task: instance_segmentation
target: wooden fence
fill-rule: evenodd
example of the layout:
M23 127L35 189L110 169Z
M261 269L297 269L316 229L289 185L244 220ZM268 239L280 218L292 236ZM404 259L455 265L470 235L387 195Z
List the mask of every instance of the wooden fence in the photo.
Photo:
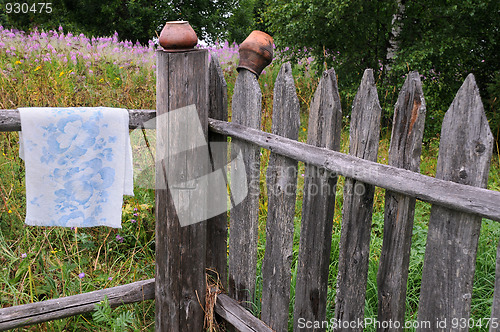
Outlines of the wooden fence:
M298 142L299 106L290 65L284 63L275 82L271 133L261 132L261 92L255 75L245 69L240 71L235 84L232 102L232 122L227 122L227 89L222 72L215 57L208 61L207 50L181 53L158 52L157 107L156 116L194 103L209 141L224 141L231 136L232 159L239 151L244 156L248 193L244 201L229 211L229 237L226 213L198 224L180 228L169 190L156 190L156 279L94 292L15 307L0 309L0 330L36 323L89 311L107 294L113 306L155 297L156 331L202 331L204 311L201 305L206 292L205 269L217 271L228 294L218 294L214 311L239 331L288 331L297 179L297 160L306 164L293 319L293 331L325 331L328 280L337 176L345 176L335 311L339 331L361 331L364 314L374 191L376 186L386 189L383 243L378 274L378 321L404 323L406 292L413 221L416 199L432 203L417 320L434 324L439 320L470 317L472 288L478 239L482 216L500 222L500 192L485 190L492 152L493 142L474 77L469 75L458 92L443 121L436 178L419 174L419 167L426 108L419 75L415 71L408 75L395 106L388 166L376 163L379 138L381 110L372 70L365 71L352 108L348 155L338 152L340 145L342 112L334 69L324 72L310 106L307 144ZM260 163L260 148L271 150L267 171L268 208L266 226L266 244L262 270L262 314L259 320L246 311L255 302L259 195L259 170L252 166ZM16 110L2 110L0 114L0 130L20 130ZM492 311L492 322L500 319L500 258L499 254ZM131 110L131 128L154 116L154 111ZM213 150L212 157L214 170L227 165L227 150ZM433 326L419 328L424 331L449 331L451 326ZM155 125L160 142L168 124L159 122ZM321 327L306 328L298 320L305 322L319 322ZM241 170L231 169L230 179L242 177ZM186 168L187 176L197 173L195 163ZM391 328L379 327L381 331L402 331L393 324ZM497 330L492 323L490 331Z

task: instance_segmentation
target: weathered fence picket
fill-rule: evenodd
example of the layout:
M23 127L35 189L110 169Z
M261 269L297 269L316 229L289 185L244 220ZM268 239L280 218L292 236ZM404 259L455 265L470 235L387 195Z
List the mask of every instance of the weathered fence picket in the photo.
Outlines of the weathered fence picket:
M332 174L325 169L323 163L313 164L306 163L302 212L301 232L299 248L295 294L294 321L294 331L306 330L299 328L298 318L308 321L323 321L326 317L326 302L331 244L337 177ZM308 130L307 144L316 147L338 151L340 147L341 127L342 115L335 71L331 69L323 73L323 74L311 103ZM269 142L275 142L274 137L270 137Z
M267 186L268 202L266 230L266 245L262 271L263 284L262 289L262 296L261 319L275 331L286 331L288 327L291 275L291 266L293 255L293 241L297 178L297 161L271 152L269 159L267 171ZM297 140L300 126L300 108L293 77L290 63L283 64L275 82L273 107L272 132L277 135Z
M232 196L244 196L245 193L236 192L246 189L241 185L245 180L248 185L248 192L246 198L232 209L230 213L229 264L229 295L239 301L246 307L250 309L254 296L256 277L258 222L259 198L260 188L259 184L260 170L260 148L246 142L233 139L231 149L232 160L236 157L240 152L246 165L245 169L231 167L231 182L237 185L231 185ZM261 117L261 106L262 94L255 74L243 68L239 73L234 88L234 93L232 101L232 122L256 129L260 129Z
M462 319L469 320L477 247L481 225L481 218L442 207L433 205L431 211L423 271L418 317L419 321L428 321ZM493 138L485 115L478 88L472 75L469 75L458 92L445 116L442 127L436 174L438 178L471 186L486 187L493 146ZM448 331L449 327L435 326L434 331ZM467 327L461 330L467 331Z
M335 318L340 321L356 321L364 318L365 298L369 259L372 212L375 187L371 185L346 177L344 188L344 197L342 217L341 237L339 247L339 259L337 285L337 293L335 311ZM361 83L353 103L351 118L349 154L357 157L376 162L379 144L381 111L372 70L368 69L364 73ZM352 328L340 328L339 331L361 331L362 327Z
M211 218L207 220L207 244L206 260L207 268L216 272L220 281L224 287L227 287L227 236L228 232L227 223L227 211ZM209 67L209 104L208 116L215 119L227 121L228 117L227 86L218 60L216 56L212 55ZM227 136L218 134L213 132L209 132L208 137L210 144L212 171L223 170L227 163ZM216 188L218 183L209 183L209 188ZM221 195L220 199L226 200L226 195ZM217 180L211 177L212 182Z
M404 195L387 190L385 197L383 240L377 277L378 291L378 321L383 322L395 321L404 322L407 283L412 233L416 198ZM411 72L407 77L399 95L394 111L393 126L389 151L388 164L392 166L413 171L419 173L426 108L420 78L418 72ZM398 328L394 326L385 328L380 326L379 331L401 331L402 327Z

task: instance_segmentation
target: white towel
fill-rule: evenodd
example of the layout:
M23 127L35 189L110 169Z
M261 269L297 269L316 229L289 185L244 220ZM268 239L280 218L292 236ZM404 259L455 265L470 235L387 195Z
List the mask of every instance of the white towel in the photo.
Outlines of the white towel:
M20 156L25 160L26 178L26 224L41 226L88 227L102 225L117 228L121 228L121 212L123 201L123 195L133 195L133 177L132 154L129 133L129 117L128 110L102 107L90 108L79 107L75 108L20 108L21 127L20 144Z

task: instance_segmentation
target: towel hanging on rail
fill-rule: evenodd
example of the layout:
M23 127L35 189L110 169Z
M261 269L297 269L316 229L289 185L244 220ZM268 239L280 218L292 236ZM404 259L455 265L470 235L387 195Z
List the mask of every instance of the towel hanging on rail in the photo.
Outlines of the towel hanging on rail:
M25 160L26 176L26 224L41 226L89 227L102 225L117 228L121 228L121 212L123 201L123 195L133 195L133 179L132 156L129 133L129 115L126 109L99 107L76 107L74 108L19 108L21 121L20 146L20 156Z

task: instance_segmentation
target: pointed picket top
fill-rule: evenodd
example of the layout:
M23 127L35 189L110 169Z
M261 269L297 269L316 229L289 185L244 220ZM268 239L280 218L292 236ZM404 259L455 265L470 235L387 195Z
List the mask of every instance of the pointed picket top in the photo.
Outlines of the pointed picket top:
M381 108L379 101L372 69L365 69L361 83L353 103L351 117L350 141L349 154L368 160L376 161L378 150L380 126Z
M300 115L298 111L300 107L293 76L292 75L292 69L290 63L288 62L282 65L275 82L273 101L272 133L282 136L297 140L300 123Z
M340 140L336 137L340 137L341 123L337 118L342 117L340 98L338 90L336 74L333 68L324 72L321 78L311 103L309 119L307 144L330 149L336 151L340 150Z
M420 163L420 156L422 148L422 141L426 111L426 106L421 82L418 71L415 71L408 74L398 97L394 110L393 127L388 159L389 165L418 172Z
M493 145L493 137L485 113L477 85L473 74L469 74L459 90L443 120L436 174L437 178L474 186L485 187L487 183L487 179Z

